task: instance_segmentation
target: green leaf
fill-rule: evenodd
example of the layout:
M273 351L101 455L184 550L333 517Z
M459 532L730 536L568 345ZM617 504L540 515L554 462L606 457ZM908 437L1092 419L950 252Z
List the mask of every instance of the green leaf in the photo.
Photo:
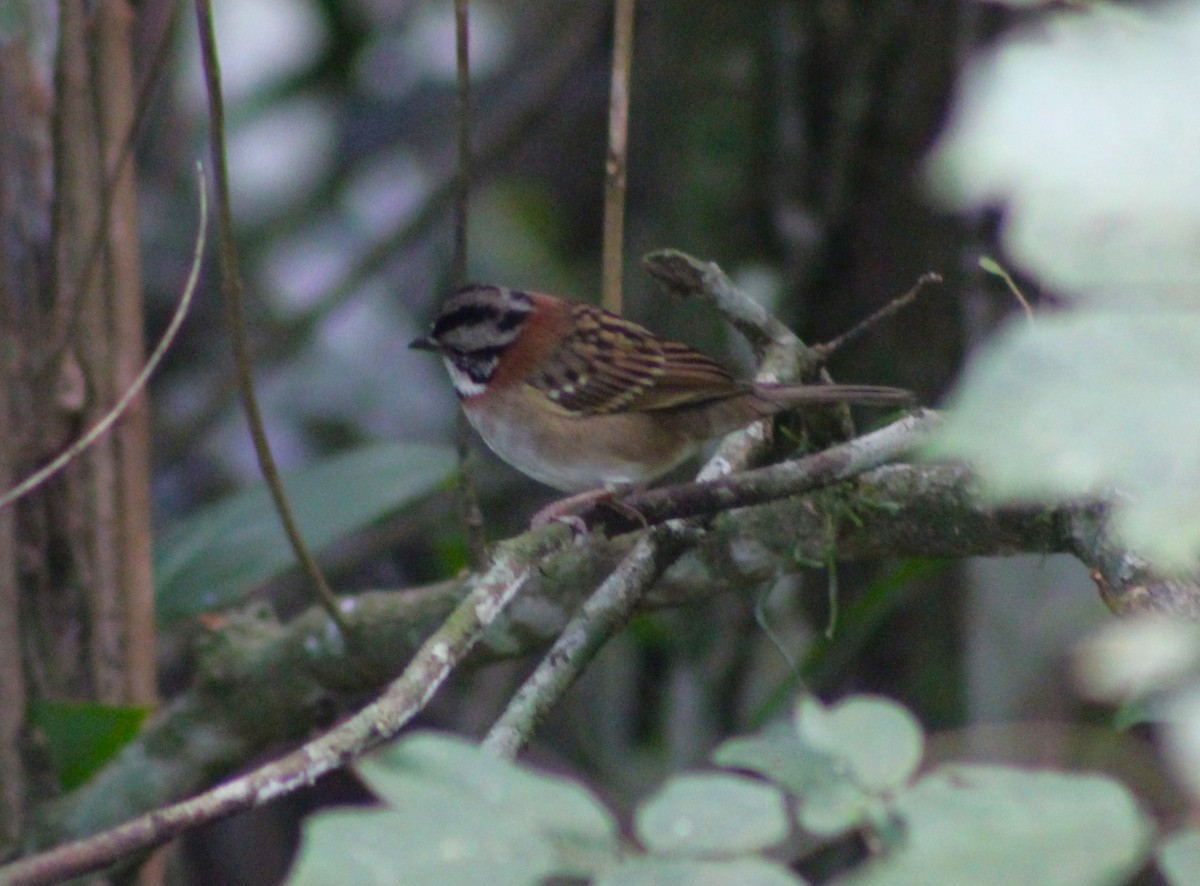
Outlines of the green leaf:
M919 764L923 750L922 729L905 709L886 699L863 696L852 698L828 709L810 697L799 702L792 724L773 724L758 735L729 741L720 746L713 756L720 765L758 772L799 796L798 823L815 836L836 836L882 816L884 795L907 782Z
M308 819L296 867L289 884L353 883L358 884L437 883L450 886L478 884L483 870L488 884L530 884L550 876L587 876L613 861L618 847L617 827L601 804L585 789L570 782L536 774L486 754L468 741L420 733L397 743L378 756L360 762L357 769L374 792L389 805L387 809L343 811L320 814Z
M1161 723L1159 731L1163 754L1169 764L1177 782L1181 783L1193 797L1200 796L1200 682L1192 680L1166 694L1155 706L1156 719Z
M973 359L948 408L947 420L928 448L931 455L968 460L979 475L985 495L999 503L1051 503L1101 495L1113 501L1111 529L1120 541L1167 571L1192 570L1200 566L1200 460L1190 455L1200 442L1200 315L1182 314L1142 317L1126 314L1089 312L1042 317L1037 322L1012 324Z
M72 790L85 782L135 737L149 711L149 707L105 705L97 702L35 699L30 706L30 722L45 737L59 784L66 791Z
M1180 679L1200 669L1200 626L1153 614L1110 621L1082 643L1075 656L1075 668L1082 689L1092 698L1108 702L1127 702L1155 694L1178 684Z
M436 883L445 886L478 886L482 871L487 871L487 882L499 886L529 886L554 872L554 859L551 847L544 840L514 824L491 807L464 804L451 815L444 809L432 808L425 815L415 801L429 799L418 796L410 807L380 811L365 810L322 812L304 823L301 848L288 883L292 886L325 886L342 883L358 886L393 886L400 883Z
M916 770L923 755L923 734L920 725L909 711L897 703L884 698L856 696L827 709L811 698L802 700L796 712L796 727L802 741L816 750L838 758L848 767L855 783L868 793L881 793L904 785Z
M164 623L237 602L256 587L294 565L294 558L265 485L259 484L200 510L164 534L155 551L156 602L158 618ZM379 445L348 452L288 475L284 482L299 527L310 547L318 550L340 537L373 522L439 487L454 469L455 459L450 448L407 443Z
M1158 850L1158 866L1171 886L1200 886L1200 830L1193 828L1176 832L1164 841Z
M959 85L959 100L930 164L934 187L945 201L964 210L1004 204L1002 237L1008 256L1051 287L1093 304L1200 308L1200 176L1194 159L1200 155L1200 107L1192 86L1200 80L1200 6L1191 2L1138 7L1108 3L1037 18L1037 26L1013 30L989 52L981 53Z
M594 843L604 846L615 846L618 830L607 810L587 788L568 780L539 774L483 752L477 745L462 739L430 733L417 733L396 744L383 754L361 761L357 767L360 774L381 798L396 803L409 803L414 784L428 785L438 795L458 802L464 792L471 803L486 802L508 817L525 819L528 827L545 830L563 838L577 839L581 844Z
M595 880L594 886L803 886L804 880L781 866L758 858L719 860L671 859L648 856L627 859Z
M899 794L894 811L904 823L905 836L898 849L884 854L837 882L841 884L895 886L899 884L1001 886L1017 883L1055 884L1059 886L1120 883L1137 871L1146 857L1151 829L1148 821L1124 786L1104 777L979 766L950 766L933 773Z
M782 795L775 787L730 774L704 773L675 776L638 808L635 819L638 837L646 848L656 852L694 855L745 852L763 849L780 843L789 834L789 822Z
M838 760L832 755L817 751L800 743L792 721L775 721L755 735L732 738L722 743L713 753L713 759L720 766L745 770L760 774L802 798L822 789L828 782L841 778Z

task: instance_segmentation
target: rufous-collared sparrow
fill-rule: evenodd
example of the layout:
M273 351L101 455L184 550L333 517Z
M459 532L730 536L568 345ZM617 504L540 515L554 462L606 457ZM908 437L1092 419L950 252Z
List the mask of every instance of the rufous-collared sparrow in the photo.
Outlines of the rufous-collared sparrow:
M706 442L784 410L812 404L849 403L889 406L911 404L909 392L878 386L775 384L736 380L719 364L688 346L658 336L639 325L594 306L498 286L470 285L448 297L428 332L409 346L442 355L467 418L491 449L506 462L535 479L556 489L572 492L652 482L696 453Z

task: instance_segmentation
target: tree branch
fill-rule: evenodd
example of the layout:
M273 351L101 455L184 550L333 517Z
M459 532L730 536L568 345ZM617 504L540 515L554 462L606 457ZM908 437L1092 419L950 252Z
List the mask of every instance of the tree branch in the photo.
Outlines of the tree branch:
M488 571L443 624L423 642L399 677L391 682L380 697L345 721L292 752L192 798L153 810L105 831L0 868L0 884L7 886L54 883L103 868L126 856L159 846L189 828L270 802L310 783L395 736L414 715L421 711L449 675L531 577L531 566L569 542L569 529L556 524L504 545ZM346 634L329 635L327 630L323 637L311 638L321 645L333 643L351 658L351 667L358 664L357 649L347 653ZM270 671L278 681L278 671Z
M41 839L70 839L168 802L237 767L275 742L293 739L318 725L333 700L379 688L414 651L414 658L378 701L292 754L189 801L167 807L92 840L0 868L0 883L39 883L98 867L130 851L155 845L194 824L254 806L310 781L397 732L473 648L472 663L539 650L559 636L586 593L610 574L638 537L589 535L582 544L568 545L565 527L552 526L504 544L490 573L415 591L365 594L349 599L345 610L357 653L350 655L315 609L286 626L243 616L206 643L201 677L89 784L49 806L41 817L59 828ZM706 528L642 598L642 607L681 606L724 592L744 592L805 560L827 558L831 542L838 559L992 556L1025 552L1073 553L1092 568L1106 595L1125 609L1149 608L1192 616L1200 606L1200 584L1128 569L1132 560L1115 556L1098 506L998 509L980 499L970 472L959 464L884 464L816 496L789 495L787 491L848 476L856 463L865 469L905 435L914 443L920 418L909 419L839 448L782 465L782 476L755 471L714 484L696 484L702 492L670 491L669 500L694 512L702 501L716 509ZM785 497L730 511L734 505L763 497L768 489Z
M483 747L501 756L513 758L528 741L533 731L604 644L626 624L647 591L663 572L681 556L690 540L694 540L696 531L674 523L667 523L640 534L633 548L568 622L536 669L524 682L485 738Z

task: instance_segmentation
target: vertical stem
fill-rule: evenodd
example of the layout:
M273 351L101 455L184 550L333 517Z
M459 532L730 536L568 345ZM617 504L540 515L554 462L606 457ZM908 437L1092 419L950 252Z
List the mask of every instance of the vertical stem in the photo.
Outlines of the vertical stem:
M20 594L17 569L18 551L15 508L0 509L0 697L4 700L0 707L0 853L16 845L24 824L25 778L21 749L26 713L27 696L22 656ZM11 402L11 389L18 373L15 336L10 336L4 321L3 303L15 298L8 287L10 278L7 260L0 259L0 407L0 428L14 428L16 415ZM9 489L14 482L15 434L11 441L0 433L0 489ZM8 204L0 181L0 205L7 217Z
M457 289L465 283L468 254L469 200L472 161L470 139L471 112L470 103L469 5L469 0L455 0L457 95L456 119L457 123L457 175L454 205L454 247L451 273L453 287Z
M22 418L21 401L29 402L29 361L24 358L23 333L30 325L32 286L25 286L32 271L30 243L23 219L45 218L45 207L35 189L19 186L35 180L48 166L45 152L21 150L19 146L33 143L32 136L44 134L47 119L41 101L36 62L31 58L28 35L25 40L11 39L0 47L0 178L0 350L0 489L10 488L28 456L31 431ZM28 691L23 654L21 576L18 554L24 546L16 508L0 509L0 700L0 832L0 855L14 850L25 826L28 782L23 752Z
M457 84L457 140L458 166L454 207L454 249L451 276L454 290L465 284L468 256L469 198L472 169L471 144L469 25L469 0L455 0ZM459 507L465 534L468 558L473 570L483 570L487 562L484 525L470 461L469 428L465 415L460 409L457 414L456 431L456 446L459 482Z
M635 0L615 0L614 40L610 88L609 139L606 166L603 251L602 302L605 308L616 313L621 313L622 300L623 239L627 159L627 131L629 104L629 82L631 66Z
M219 62L210 0L195 0L194 4L209 111L210 143L216 200L218 254L222 295L233 355L236 382L259 466L282 526L295 555L311 582L318 599L343 636L347 633L345 621L333 592L304 540L291 508L271 449L253 380L245 310L245 288L241 277L232 212L225 137L225 114Z
M53 138L55 146L53 254L54 268L53 302L56 315L56 338L65 344L54 365L55 408L69 439L80 425L92 424L115 398L115 343L112 338L109 254L102 249L97 266L100 272L79 278L90 242L105 226L100 129L90 12L83 0L62 0L59 5ZM63 475L63 493L53 504L54 529L70 552L67 582L79 596L71 615L86 638L80 659L63 665L76 668L72 690L104 703L127 703L124 663L126 641L120 570L118 478L120 474L114 439L106 438L87 451ZM63 620L48 619L51 629L62 632L56 655L70 655L71 644L60 642L69 628Z
M104 0L95 12L97 102L104 160L104 182L113 188L108 207L106 252L111 315L109 323L114 344L114 389L119 393L129 389L140 371L145 356L136 187L132 163L120 163L125 145L134 123L136 95L131 50L133 14L126 0ZM153 704L157 696L151 530L149 414L145 393L136 396L114 429L118 470L117 476L119 567L126 636L124 654L127 700L139 704Z

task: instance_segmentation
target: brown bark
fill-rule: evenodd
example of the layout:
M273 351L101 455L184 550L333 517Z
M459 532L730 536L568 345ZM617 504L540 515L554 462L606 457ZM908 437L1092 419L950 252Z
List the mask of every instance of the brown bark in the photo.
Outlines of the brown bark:
M124 150L135 118L135 90L131 44L133 15L126 0L108 0L97 8L95 25L99 50L98 68L100 127L112 196L107 228L108 284L111 297L115 384L117 395L130 388L144 361L143 311L135 180L132 157ZM149 704L156 701L154 611L151 536L149 413L144 392L133 400L114 430L118 467L119 573L126 638L123 665L126 698L132 703Z
M0 489L10 487L29 458L33 436L30 422L30 366L27 342L38 334L38 234L46 231L48 196L41 183L48 180L49 156L47 134L48 89L28 45L15 40L0 48ZM13 844L23 830L30 792L25 755L28 687L22 652L22 602L20 577L27 554L21 529L30 523L16 507L0 510L0 752L0 851Z
M131 47L132 12L126 0L60 0L58 12L53 58L36 57L36 39L9 42L0 52L0 202L3 228L0 263L0 489L7 489L54 456L101 417L131 383L143 362L142 306L135 185L128 143L136 104ZM29 807L55 790L40 749L45 741L27 724L29 702L39 699L85 699L120 705L154 703L156 686L150 527L148 414L140 397L108 434L30 496L0 511L0 816L0 854L20 837ZM29 20L48 26L54 19L32 2L25 10Z

